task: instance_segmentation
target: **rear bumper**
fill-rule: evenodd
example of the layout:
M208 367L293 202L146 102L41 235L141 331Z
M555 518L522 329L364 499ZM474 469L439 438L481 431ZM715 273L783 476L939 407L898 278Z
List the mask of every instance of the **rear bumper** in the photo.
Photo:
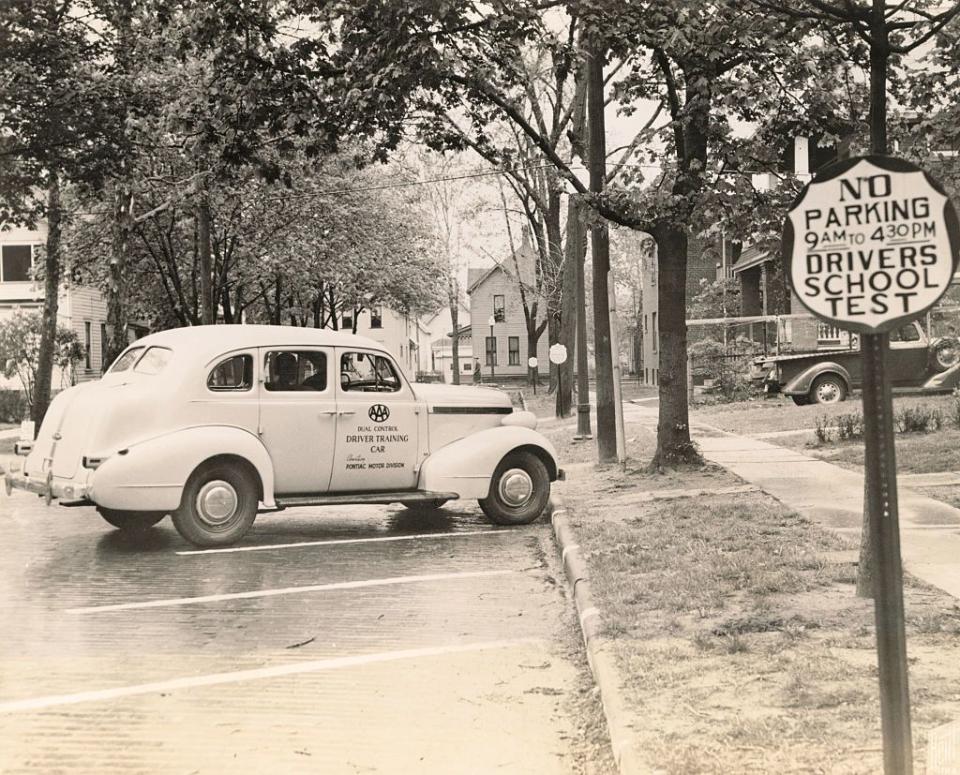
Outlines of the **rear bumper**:
M28 476L20 470L8 470L4 477L5 488L8 495L15 489L33 493L44 498L48 504L55 499L69 502L84 501L88 499L89 490L87 486L69 480L65 481L54 478L51 471L44 477ZM15 461L10 467L16 465Z

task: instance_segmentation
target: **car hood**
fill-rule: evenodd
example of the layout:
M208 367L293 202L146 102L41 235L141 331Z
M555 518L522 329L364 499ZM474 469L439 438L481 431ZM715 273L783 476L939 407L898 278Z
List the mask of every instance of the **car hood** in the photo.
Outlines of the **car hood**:
M418 398L425 401L431 410L437 407L469 407L499 409L512 409L512 403L508 394L500 389L471 386L462 386L433 383L415 383L413 388Z

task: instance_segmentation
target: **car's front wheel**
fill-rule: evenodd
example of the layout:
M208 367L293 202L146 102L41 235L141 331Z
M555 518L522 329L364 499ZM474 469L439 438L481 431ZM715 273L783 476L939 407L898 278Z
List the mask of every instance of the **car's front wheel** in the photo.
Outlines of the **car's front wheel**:
M226 462L214 462L200 467L189 479L184 490L180 506L172 515L174 524L181 536L194 545L205 547L229 545L239 540L248 532L256 517L258 501L257 486L248 472L238 465Z
M491 481L488 496L478 502L484 512L495 524L510 525L528 524L536 520L546 508L550 494L550 480L546 467L541 459L532 453L520 451L508 454L499 464Z
M812 403L823 404L827 404L838 403L845 400L847 391L846 384L842 378L834 374L826 374L820 376L814 381L809 394L809 397Z
M127 511L98 507L97 510L103 519L112 526L123 532L142 532L154 526L167 515L163 512L155 512L151 511L143 512Z

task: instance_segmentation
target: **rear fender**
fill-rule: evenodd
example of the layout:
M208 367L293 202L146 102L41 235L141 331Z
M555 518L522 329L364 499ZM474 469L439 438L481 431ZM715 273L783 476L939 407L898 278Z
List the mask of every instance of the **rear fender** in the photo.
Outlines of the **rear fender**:
M199 465L212 458L235 458L251 466L259 478L262 502L268 507L274 507L274 476L272 462L262 442L250 432L232 426L204 426L180 430L133 445L126 450L113 454L101 463L91 479L90 499L98 505L113 509L171 511L179 507L184 487L189 477Z
M556 480L558 473L557 456L553 445L541 434L529 428L518 426L500 426L475 433L446 445L434 451L421 467L418 489L435 492L455 492L465 499L487 498L491 479L498 464L509 453L518 449L527 449L540 457L546 465L551 481Z
M851 377L847 369L835 362L823 361L810 367L794 378L784 386L781 392L786 395L807 395L817 377L828 373L838 375L845 381L848 394L852 387Z

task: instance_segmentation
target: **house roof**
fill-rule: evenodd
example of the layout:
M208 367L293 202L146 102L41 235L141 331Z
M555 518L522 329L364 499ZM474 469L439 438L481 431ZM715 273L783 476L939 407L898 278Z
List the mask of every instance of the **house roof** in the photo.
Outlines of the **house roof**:
M510 277L516 279L518 271L521 280L527 288L532 288L535 281L537 254L530 240L528 229L524 228L520 247L513 254L509 254L502 260L489 267L474 267L468 269L468 283L467 294L471 295L475 290L497 271L502 271Z
M738 274L745 270L756 267L774 258L769 251L761 249L754 245L751 245L744 249L736 263L732 267L733 274Z

